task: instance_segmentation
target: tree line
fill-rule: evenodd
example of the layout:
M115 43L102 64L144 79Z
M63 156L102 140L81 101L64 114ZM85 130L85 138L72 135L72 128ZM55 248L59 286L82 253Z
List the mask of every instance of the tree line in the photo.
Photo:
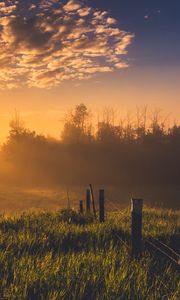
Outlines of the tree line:
M134 119L132 120L129 114L125 120L116 121L114 109L105 109L95 123L93 113L83 104L79 104L70 112L65 117L63 129L59 139L45 137L27 128L21 119L17 114L10 124L10 129L8 139L1 148L0 158L2 167L0 172L1 180L17 184L48 185L73 184L78 185L92 183L104 185L135 186L150 186L155 185L162 186L178 186L180 183L180 126L175 123L169 127L167 120L160 118L160 111L156 110L150 118L148 118L147 108L137 109Z
M180 127L176 122L171 126L168 125L167 119L161 117L161 111L156 109L148 119L147 107L141 108L142 109L137 108L136 114L132 117L129 113L124 119L115 120L115 111L111 108L107 108L103 110L96 123L93 120L93 114L87 107L85 104L81 103L65 116L63 128L59 139L45 137L44 135L40 135L35 132L27 128L16 111L15 116L11 121L9 135L6 142L2 148L6 148L17 141L19 142L31 140L32 141L47 141L67 145L89 144L93 143L100 144L102 143L107 144L142 144L146 143L150 145L165 143L173 143L178 144L180 141Z

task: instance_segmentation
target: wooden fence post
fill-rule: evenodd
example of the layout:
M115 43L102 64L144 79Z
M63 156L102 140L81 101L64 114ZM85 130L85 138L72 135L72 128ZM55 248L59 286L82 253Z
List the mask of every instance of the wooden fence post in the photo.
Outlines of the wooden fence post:
M82 215L83 213L83 200L80 200L79 206L80 205L79 207L79 211Z
M137 259L141 257L142 251L142 216L143 200L141 199L132 199L131 202L132 221L131 234L131 253L133 258Z
M92 199L92 203L93 209L94 217L96 220L96 211L95 204L94 195L93 191L92 184L88 185L90 186L90 190Z
M104 201L104 190L100 190L99 193L99 222L102 223L105 221L105 216Z
M86 191L86 212L89 213L90 213L90 191L88 188Z

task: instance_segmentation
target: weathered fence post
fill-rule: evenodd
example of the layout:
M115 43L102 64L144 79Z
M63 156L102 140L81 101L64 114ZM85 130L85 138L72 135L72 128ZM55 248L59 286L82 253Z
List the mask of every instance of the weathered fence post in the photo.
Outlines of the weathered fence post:
M140 258L142 253L142 216L143 200L141 199L132 199L131 202L132 221L131 234L131 249L132 257L136 259Z
M82 215L83 213L83 200L80 200L79 206L80 205L79 207L79 211Z
M104 201L104 190L100 190L99 193L99 222L102 223L105 221L105 216Z
M88 185L90 186L90 190L92 199L92 203L93 209L94 217L96 220L96 211L95 204L94 195L93 191L92 184Z
M86 191L86 212L89 213L90 213L90 191L88 188Z

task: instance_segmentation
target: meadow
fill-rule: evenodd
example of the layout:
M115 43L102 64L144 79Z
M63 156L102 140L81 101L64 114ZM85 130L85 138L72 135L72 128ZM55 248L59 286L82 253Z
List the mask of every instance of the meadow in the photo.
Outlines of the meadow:
M58 212L30 212L15 216L1 215L0 222L0 299L13 300L17 299L82 300L100 299L107 300L129 300L160 300L164 299L175 300L180 299L180 290L179 269L166 258L144 245L143 258L137 261L130 257L130 233L131 217L129 208L116 212L106 212L106 223L92 222L91 216L83 216L72 212L67 218L66 213ZM175 211L145 208L143 214L143 240L159 239L178 252L180 228L180 211Z

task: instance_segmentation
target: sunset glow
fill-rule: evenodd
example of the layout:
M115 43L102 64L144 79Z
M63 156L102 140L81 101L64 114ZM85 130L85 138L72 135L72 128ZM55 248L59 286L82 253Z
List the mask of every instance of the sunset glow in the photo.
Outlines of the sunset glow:
M10 120L13 116L15 109L19 112L28 127L35 130L39 133L59 137L62 126L62 119L66 111L78 103L83 102L92 110L96 112L107 106L113 106L123 117L128 109L132 111L138 106L147 105L150 109L161 108L165 114L170 114L171 121L175 120L180 121L178 110L180 109L179 100L180 87L179 83L180 71L179 63L180 43L178 38L179 18L177 13L179 6L179 1L150 1L146 3L133 1L108 1L46 0L26 1L22 0L12 1L0 1L0 123L1 127L0 136L0 141L3 142L8 134Z

